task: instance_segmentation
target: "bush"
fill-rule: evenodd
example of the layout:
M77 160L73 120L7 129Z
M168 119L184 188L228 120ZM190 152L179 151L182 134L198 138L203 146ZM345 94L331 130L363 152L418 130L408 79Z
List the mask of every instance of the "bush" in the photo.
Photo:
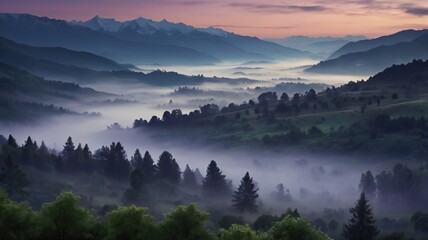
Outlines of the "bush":
M151 216L147 214L147 209L139 207L133 206L126 207L122 206L117 209L112 211L108 213L105 225L106 226L107 238L112 240L119 239L135 240L144 239L154 239L158 236L157 229L153 222L153 220Z
M221 240L255 240L257 239L255 231L250 227L247 225L242 225L234 224L228 229L222 229L220 230L218 239Z
M272 227L270 231L269 231L271 235L273 240L286 240L293 239L314 240L332 240L326 235L318 230L306 220L301 218L298 218L290 216L286 216L282 221L278 222Z

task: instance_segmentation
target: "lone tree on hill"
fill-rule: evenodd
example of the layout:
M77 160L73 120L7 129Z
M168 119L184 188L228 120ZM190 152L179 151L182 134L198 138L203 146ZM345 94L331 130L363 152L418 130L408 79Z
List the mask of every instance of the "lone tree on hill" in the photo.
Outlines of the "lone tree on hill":
M206 176L203 180L203 190L204 190L206 194L215 196L228 194L229 190L225 177L215 161L213 159L208 166L207 169Z
M360 197L355 206L350 209L351 217L349 220L348 224L344 225L343 231L342 235L347 239L352 240L371 240L375 239L379 232L375 224L375 218L373 217L371 208L367 199L364 192L362 192Z
M242 177L241 183L237 191L234 192L233 198L232 203L233 201L233 205L238 211L242 212L247 211L252 212L256 212L258 207L256 203L256 199L257 199L259 195L257 193L258 189L255 185L253 181L253 178L251 178L248 172L247 172L243 178Z

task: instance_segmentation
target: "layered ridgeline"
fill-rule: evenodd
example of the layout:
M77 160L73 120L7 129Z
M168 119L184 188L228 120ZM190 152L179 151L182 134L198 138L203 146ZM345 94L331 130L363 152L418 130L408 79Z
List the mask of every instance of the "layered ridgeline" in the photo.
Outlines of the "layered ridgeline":
M424 35L428 35L428 30L414 30L410 29L408 30L404 30L390 35L382 36L378 38L355 41L348 43L333 53L329 58L330 59L336 58L346 54L357 52L363 52L377 47L384 46L388 46L403 42L410 42Z
M287 47L298 49L304 51L308 51L312 53L316 54L322 57L327 57L348 43L363 40L368 38L361 36L355 36L349 35L342 37L318 37L296 36L292 36L284 38L266 39L267 40L281 45Z
M409 62L415 59L428 59L428 33L427 29L422 31L409 31L410 35L408 38L400 37L396 37L408 32L401 32L396 35L398 36L392 35L384 38L371 40L365 40L347 45L338 51L341 55L336 58L323 61L305 70L308 72L332 74L345 74L366 75L370 75L380 71L385 68L393 64L400 64ZM417 37L414 39L406 42L411 36ZM335 56L339 54L334 54L331 56Z
M59 106L66 104L84 104L95 100L112 98L115 95L95 91L90 88L83 88L76 84L72 83L66 83L58 81L49 81L25 71L0 62L0 121L3 122L17 121L22 122L29 121L33 122L38 119L65 114L77 114L77 113Z
M63 81L67 81L81 83L104 83L108 82L113 83L137 83L155 85L191 85L200 84L206 82L220 82L231 83L251 81L247 79L239 79L235 80L222 78L206 78L202 76L188 76L172 72L167 72L156 70L147 74L140 72L135 72L127 69L133 66L125 66L106 58L86 52L82 52L56 47L36 47L24 44L20 44L5 38L0 37L0 62L12 65L18 68L23 69L36 75L51 79L59 79Z
M260 145L270 148L324 152L368 155L372 156L381 155L422 158L428 154L428 106L428 61L414 61L406 65L395 65L365 81L351 82L338 88L329 88L318 93L312 89L302 94L298 93L291 95L281 92L266 92L259 95L258 99L251 99L248 103L238 104L231 104L221 109L216 104L208 104L188 114L181 114L181 111L165 112L161 119L155 116L148 120L137 119L134 123L135 128L142 127L152 129L156 134L172 136L228 146L249 146Z
M0 35L18 42L38 46L65 47L73 50L86 51L106 57L122 63L145 64L164 64L195 65L212 64L219 61L232 60L260 60L284 58L296 58L309 57L308 53L294 49L283 47L277 44L261 40L257 38L242 36L213 28L199 29L180 23L176 24L165 21L157 22L141 18L125 22L119 22L112 19L104 19L96 17L86 22L70 22L25 14L0 14Z

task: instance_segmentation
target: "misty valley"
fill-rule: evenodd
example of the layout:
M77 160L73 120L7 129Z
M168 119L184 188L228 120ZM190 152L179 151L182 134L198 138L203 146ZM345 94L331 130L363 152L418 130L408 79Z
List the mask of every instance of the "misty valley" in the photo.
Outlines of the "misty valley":
M96 16L88 21L76 20L70 21L28 14L0 13L0 239L52 239L257 240L308 240L327 239L374 240L428 239L428 30L406 29L376 38L362 36L261 38L242 35L214 27L202 28L185 24L139 18L124 21Z

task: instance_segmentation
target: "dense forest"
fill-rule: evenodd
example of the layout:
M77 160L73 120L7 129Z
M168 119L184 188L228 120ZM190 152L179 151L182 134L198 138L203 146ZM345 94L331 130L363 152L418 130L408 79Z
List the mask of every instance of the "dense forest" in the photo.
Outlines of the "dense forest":
M79 143L76 147L71 137L67 139L61 152L48 149L43 141L39 144L30 137L20 146L10 134L8 138L0 137L0 157L3 161L0 173L0 183L4 192L0 192L0 227L7 239L172 239L221 239L294 239L298 236L308 239L330 239L328 235L336 239L354 239L355 234L364 234L361 239L373 239L381 233L382 239L402 239L406 236L423 236L428 230L428 213L414 211L408 218L394 219L386 217L376 220L369 203L380 203L386 208L426 209L427 193L422 190L428 187L428 167L410 168L402 164L396 164L391 172L386 170L375 176L369 171L362 173L359 187L362 195L351 210L349 219L343 209L325 209L320 213L302 216L297 209L289 209L281 216L268 214L260 198L256 181L246 171L237 188L228 180L214 160L207 166L205 178L198 169L192 170L187 164L183 172L170 152L163 151L156 163L147 150L143 155L137 148L129 161L120 141L91 152L87 144L83 145ZM294 199L281 182L270 197L285 207ZM197 205L202 206L205 210L198 210ZM360 228L367 228L367 231L359 231ZM221 204L222 209L215 208ZM26 230L17 232L18 228Z

